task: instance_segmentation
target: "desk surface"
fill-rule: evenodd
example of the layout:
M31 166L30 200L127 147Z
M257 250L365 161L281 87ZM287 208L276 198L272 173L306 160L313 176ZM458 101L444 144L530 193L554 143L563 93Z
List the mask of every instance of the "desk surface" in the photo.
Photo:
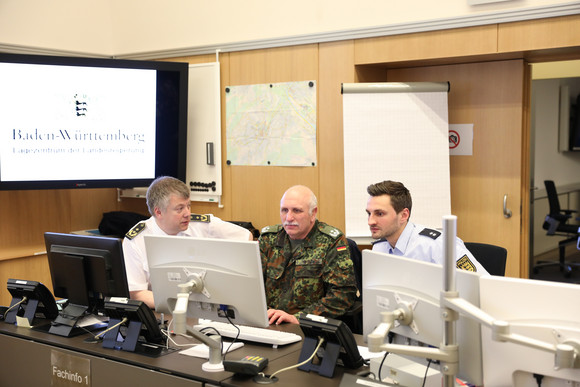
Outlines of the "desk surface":
M17 351L3 349L4 354L11 362L12 366L23 368L18 372L13 373L22 375L13 381L25 386L22 373L30 372L30 365L43 368L40 364L50 364L50 350L70 351L81 357L96 359L105 359L122 366L122 373L140 370L154 371L159 374L210 384L230 386L258 386L251 378L240 378L229 372L205 372L200 367L208 360L183 355L176 351L157 357L150 357L140 354L125 351L103 348L101 342L95 343L85 342L89 334L68 338L0 322L0 337L11 346L27 346L21 352L22 360L18 360ZM273 349L271 345L247 343L241 348L228 354L225 358L237 360L249 355L259 355L269 359L269 366L263 371L268 375L282 368L297 364L303 341ZM314 373L310 373L294 369L278 374L279 381L276 385L300 385L338 386L343 372L342 367L337 367L334 378L327 378ZM272 328L302 334L300 327L291 323ZM29 360L27 352L34 352L43 357L38 364ZM46 386L50 385L50 366L46 366L46 373ZM36 349L41 345L48 350L42 351ZM358 336L357 341L362 342L362 337ZM31 380L39 380L37 375ZM105 384L93 383L94 386ZM11 352L16 354L11 358Z
M337 366L333 378L321 376L314 372L307 372L295 369L281 372L275 376L279 380L271 386L309 386L316 385L316 387L335 387L339 385L342 376L345 372L352 373L356 370L350 370ZM269 361L268 365L263 372L268 376L275 372L284 368L298 364L300 351L295 351L283 357ZM238 387L236 386L256 387L260 385L254 382L252 377L248 377L236 375L232 375L231 377L221 382L222 386Z
M357 370L348 369L338 366L335 369L334 376L330 378L318 375L316 372L309 372L298 370L295 368L275 374L279 381L272 386L306 386L315 385L318 387L328 387L339 386L343 373L356 373L362 371L364 366ZM302 345L300 344L299 349L276 359L269 359L268 365L262 372L268 376L287 367L293 366L299 363L300 352ZM231 377L221 382L221 386L228 386L232 387L237 386L260 386L250 377L232 375ZM358 346L364 346L363 335L354 335Z

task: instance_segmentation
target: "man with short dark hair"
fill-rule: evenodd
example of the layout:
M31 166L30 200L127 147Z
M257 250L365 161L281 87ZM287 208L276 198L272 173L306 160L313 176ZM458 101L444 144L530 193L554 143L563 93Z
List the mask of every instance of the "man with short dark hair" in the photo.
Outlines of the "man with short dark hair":
M393 181L384 181L367 187L367 191L370 196L367 203L368 224L373 238L377 240L373 245L372 250L411 258L434 263L443 264L443 239L439 231L415 224L409 221L412 205L411 193L402 183ZM456 238L456 267L462 269L487 274L486 270L473 256L468 250L461 239Z

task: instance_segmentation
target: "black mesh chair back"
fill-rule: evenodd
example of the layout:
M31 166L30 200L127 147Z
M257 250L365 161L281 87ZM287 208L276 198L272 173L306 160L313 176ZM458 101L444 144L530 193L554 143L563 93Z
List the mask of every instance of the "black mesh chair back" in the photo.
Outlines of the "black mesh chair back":
M505 271L507 259L507 251L505 248L498 246L489 244L470 242L466 242L465 246L490 274L500 276L505 276Z

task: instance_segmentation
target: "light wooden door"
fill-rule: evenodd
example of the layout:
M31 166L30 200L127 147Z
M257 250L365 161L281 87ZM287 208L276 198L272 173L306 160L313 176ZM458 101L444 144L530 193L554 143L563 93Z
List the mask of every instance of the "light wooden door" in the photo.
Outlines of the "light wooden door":
M474 124L473 156L450 156L452 213L458 217L458 236L465 241L496 244L508 249L508 259L505 276L527 277L528 205L529 189L527 183L529 145L527 123L529 81L525 63L521 60L435 66L388 70L387 77L388 82L437 81L449 81L451 85L449 95L449 124ZM511 212L511 217L505 218L503 210L504 195L507 199L507 207Z

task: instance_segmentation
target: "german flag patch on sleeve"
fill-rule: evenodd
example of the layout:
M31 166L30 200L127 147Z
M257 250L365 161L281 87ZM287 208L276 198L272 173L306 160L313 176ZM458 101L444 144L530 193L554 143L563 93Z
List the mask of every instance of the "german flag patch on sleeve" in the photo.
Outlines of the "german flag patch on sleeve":
M463 255L458 261L457 259L456 266L459 270L460 269L468 271L476 272L477 270L476 266L473 264L467 255Z

